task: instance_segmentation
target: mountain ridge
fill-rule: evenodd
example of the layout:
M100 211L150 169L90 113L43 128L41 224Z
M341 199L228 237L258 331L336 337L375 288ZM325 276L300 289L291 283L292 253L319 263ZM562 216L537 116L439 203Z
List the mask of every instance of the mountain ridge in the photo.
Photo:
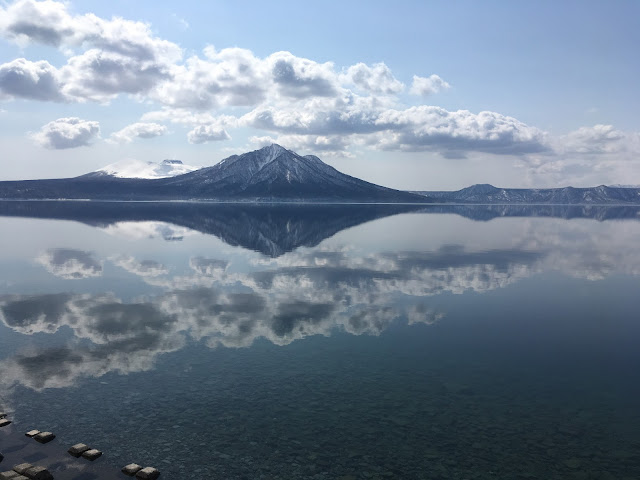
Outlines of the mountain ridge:
M141 171L152 178L131 177L132 169L126 174L117 174L118 169L113 164L91 173L72 178L12 181L0 181L0 200L99 200L122 201L200 201L258 203L429 203L519 205L531 204L568 205L640 205L640 188L603 186L581 188L569 187L539 189L501 188L488 184L478 184L455 191L401 191L374 184L340 172L314 155L300 155L277 144L273 144L257 150L227 157L215 165L196 169L176 160L166 160L159 164L141 162ZM195 169L177 175L183 169ZM156 169L150 174L147 168ZM163 169L159 175L156 167Z
M303 156L275 144L254 151L228 157L217 164L175 176L154 179L122 178L111 175L90 174L68 179L37 180L0 182L0 199L77 199L142 201L195 200L254 202L301 202L428 203L429 198L377 185L342 173L313 156Z
M477 184L455 191L411 191L417 194L422 195L438 203L489 204L527 204L534 205L538 204L579 205L640 204L640 188L606 186L602 185L595 187L577 187L543 188L528 189L522 188L506 188L496 187L490 184Z

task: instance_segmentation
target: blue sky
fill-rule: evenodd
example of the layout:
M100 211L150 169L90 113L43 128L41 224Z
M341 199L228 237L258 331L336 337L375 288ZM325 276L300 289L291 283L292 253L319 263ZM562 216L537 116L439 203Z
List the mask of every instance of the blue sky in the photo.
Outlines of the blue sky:
M35 178L78 175L126 158L153 161L176 157L192 165L211 165L231 154L255 149L273 140L302 154L314 153L345 173L401 189L450 189L485 182L503 186L545 186L613 184L640 184L640 123L635 109L640 105L637 19L640 15L640 3L635 1L447 2L241 2L66 2L22 0L5 2L0 13L0 133L4 153L0 166L0 179Z

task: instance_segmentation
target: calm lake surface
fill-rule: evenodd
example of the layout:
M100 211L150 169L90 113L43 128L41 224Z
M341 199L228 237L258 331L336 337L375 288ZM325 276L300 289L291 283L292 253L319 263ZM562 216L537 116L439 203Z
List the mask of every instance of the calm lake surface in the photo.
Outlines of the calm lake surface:
M62 446L83 442L106 452L101 461L119 468L131 462L158 467L165 479L640 479L640 217L635 210L542 208L531 212L488 207L449 209L382 206L285 207L195 206L40 204L26 202L1 207L0 226L0 406L11 412L17 432L35 428L53 431Z

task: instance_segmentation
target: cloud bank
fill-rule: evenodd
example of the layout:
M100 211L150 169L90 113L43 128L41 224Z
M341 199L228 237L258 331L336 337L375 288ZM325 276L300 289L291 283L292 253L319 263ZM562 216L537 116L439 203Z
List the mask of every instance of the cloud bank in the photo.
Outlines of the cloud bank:
M619 132L611 125L584 126L569 134L555 137L516 118L493 111L448 110L439 106L418 103L450 88L449 82L434 73L415 73L409 82L402 82L384 62L338 66L332 62L318 62L283 50L261 57L247 49L204 47L201 52L187 54L178 44L154 34L149 24L115 17L108 19L92 14L75 14L69 4L53 0L17 0L0 8L0 35L19 46L44 45L59 49L67 58L55 65L44 59L17 58L0 65L0 100L48 101L69 104L95 102L106 105L122 96L151 107L138 122L112 135L112 141L127 143L139 138L154 138L169 133L161 123L169 121L185 129L187 142L196 145L230 140L237 130L259 144L265 139L323 155L352 156L354 151L428 152L453 159L471 156L500 156L510 158L533 175L545 175L549 178L566 178L570 172L578 181L595 172L628 172L632 169L623 162L637 162L640 145L638 132ZM49 148L66 148L89 144L97 130L83 132L42 132L36 141Z
M283 51L260 58L247 49L205 47L201 54L185 58L178 44L155 36L148 25L120 18L104 19L92 14L74 15L67 4L54 1L17 0L0 11L0 31L5 38L21 45L41 44L59 48L69 55L64 65L54 66L46 61L33 61L22 58L0 65L0 91L4 97L61 102L108 102L124 94L159 105L167 118L178 118L191 128L186 138L192 145L231 139L228 128L252 128L268 132L283 140L324 152L346 154L352 145L387 150L443 152L448 156L462 156L467 152L487 152L495 154L519 154L545 151L547 147L542 132L515 119L493 112L450 111L432 106L403 107L398 99L407 88L383 62L370 65L360 62L340 69L331 62L321 63ZM140 122L115 133L112 140L129 142L136 138L149 138L167 133L162 126ZM422 77L415 75L409 93L432 96L450 85L437 75ZM226 114L228 108L244 108L243 114Z

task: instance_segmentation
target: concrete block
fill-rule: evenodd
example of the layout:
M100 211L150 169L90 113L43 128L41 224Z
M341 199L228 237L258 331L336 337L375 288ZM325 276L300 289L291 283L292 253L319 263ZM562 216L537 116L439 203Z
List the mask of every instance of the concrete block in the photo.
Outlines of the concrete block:
M156 469L152 467L145 467L137 472L135 477L141 480L155 480L160 476L160 472Z
M84 453L89 450L90 450L90 447L82 443L79 443L69 448L68 453L73 456L77 458L79 458Z
M44 444L49 442L55 439L55 435L53 433L49 432L40 432L40 433L34 436L33 438L38 442Z
M143 467L137 464L133 463L123 467L121 471L125 474L129 476L135 476L137 472L141 470L142 468Z
M93 461L102 456L102 452L96 449L90 449L82 453L82 457L88 460Z

